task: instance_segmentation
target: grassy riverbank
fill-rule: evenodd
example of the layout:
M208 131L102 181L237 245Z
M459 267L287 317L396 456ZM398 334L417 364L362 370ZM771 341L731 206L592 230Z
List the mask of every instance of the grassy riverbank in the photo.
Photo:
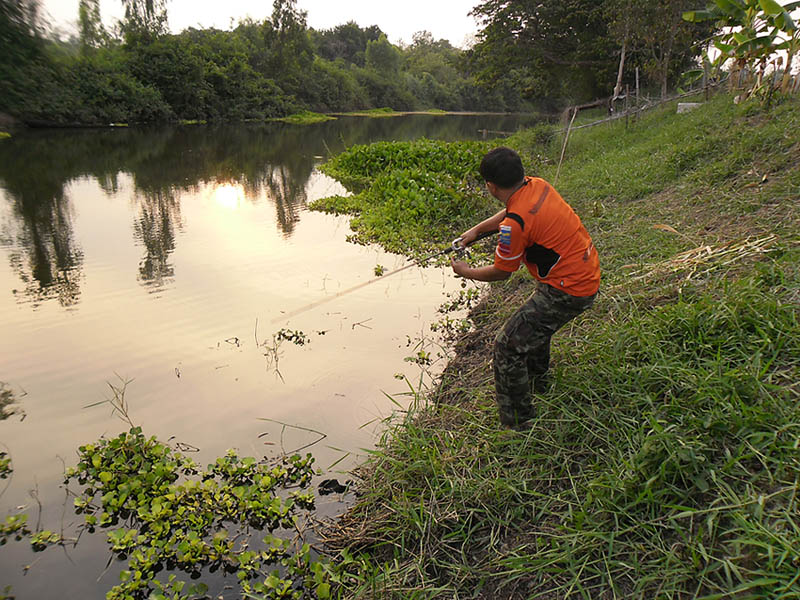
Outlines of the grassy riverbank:
M622 122L574 131L559 173L562 138L539 128L503 141L523 153L528 171L552 180L581 215L599 250L605 274L600 297L593 308L555 336L553 351L554 387L536 400L537 418L529 433L500 430L493 398L490 349L496 330L532 290L531 278L521 271L505 283L491 285L471 314L472 328L459 342L439 386L387 431L383 445L361 469L360 500L329 531L329 543L380 567L349 579L349 593L360 598L774 598L800 595L800 517L797 498L800 473L800 340L798 318L800 296L800 103L795 97L767 110L756 104L736 106L723 94L692 113L678 116L672 103L626 125ZM459 190L473 207L479 204L477 187L464 176ZM475 215L497 209L486 204Z

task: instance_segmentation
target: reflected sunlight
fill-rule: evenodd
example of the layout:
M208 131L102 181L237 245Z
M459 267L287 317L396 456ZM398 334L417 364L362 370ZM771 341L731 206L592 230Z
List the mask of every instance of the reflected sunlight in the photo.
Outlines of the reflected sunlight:
M237 209L245 199L245 191L243 186L239 184L223 183L214 188L211 193L212 197L215 201L219 205L229 209Z

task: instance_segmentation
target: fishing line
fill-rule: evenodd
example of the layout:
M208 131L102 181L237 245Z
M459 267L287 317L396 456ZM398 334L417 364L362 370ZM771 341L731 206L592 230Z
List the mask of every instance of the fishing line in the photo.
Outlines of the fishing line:
M346 295L408 269L412 267L421 265L439 256L453 252L461 252L467 248L460 246L461 237L455 239L449 247L443 250L425 257L378 277L376 277L339 292L333 295L324 297L310 304L306 305L272 320L272 324L292 318L300 314L313 309L325 303L329 302ZM481 233L472 243L473 243L497 233L496 231Z

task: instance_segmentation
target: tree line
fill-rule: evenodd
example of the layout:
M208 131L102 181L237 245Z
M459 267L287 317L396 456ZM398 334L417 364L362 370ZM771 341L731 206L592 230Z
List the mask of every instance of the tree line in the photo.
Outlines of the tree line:
M675 85L681 73L697 61L704 48L702 42L714 31L714 23L690 23L680 17L697 0L565 0L561 2L478 0L471 14L480 22L474 45L465 51L423 30L414 35L411 44L392 45L378 26L362 27L351 21L323 31L307 27L307 13L297 8L296 0L274 0L271 16L262 20L245 19L229 30L190 28L174 35L167 30L168 0L122 0L126 16L111 30L103 27L98 0L79 0L78 33L66 41L47 36L37 0L0 0L0 110L29 123L69 124L137 123L170 120L260 120L301 111L344 112L374 108L506 111L549 110L617 93L623 81L632 82L638 69L643 84L663 90Z

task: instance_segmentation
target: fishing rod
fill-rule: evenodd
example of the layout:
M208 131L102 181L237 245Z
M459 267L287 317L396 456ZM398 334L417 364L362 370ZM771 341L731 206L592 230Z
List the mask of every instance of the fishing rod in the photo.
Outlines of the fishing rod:
M319 300L276 318L272 320L272 324L291 318L321 305L379 281L415 266L418 266L440 256L453 252L460 254L466 251L467 247L461 245L462 237L458 237L452 241L451 245L445 249L417 260L383 275L361 283L337 293L331 296L327 296ZM497 231L490 231L479 234L469 245L497 233Z

